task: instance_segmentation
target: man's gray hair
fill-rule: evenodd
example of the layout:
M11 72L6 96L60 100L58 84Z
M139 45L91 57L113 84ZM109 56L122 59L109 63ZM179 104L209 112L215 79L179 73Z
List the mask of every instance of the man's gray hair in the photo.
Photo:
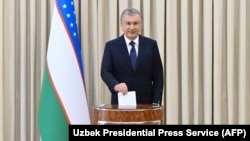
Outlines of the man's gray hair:
M137 15L138 14L140 18L141 22L142 20L142 16L139 10L138 10L134 8L126 8L128 9L123 10L120 17L120 21L122 22L125 15L134 16L132 15Z

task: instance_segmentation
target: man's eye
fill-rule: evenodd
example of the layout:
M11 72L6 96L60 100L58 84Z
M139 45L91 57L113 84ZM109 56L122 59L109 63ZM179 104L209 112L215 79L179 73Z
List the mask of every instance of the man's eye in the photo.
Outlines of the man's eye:
M126 25L138 25L139 23L140 22L136 22L132 23L127 22Z
M132 24L127 22L127 23L125 24L130 25Z
M135 22L134 25L138 25L139 23L140 22Z

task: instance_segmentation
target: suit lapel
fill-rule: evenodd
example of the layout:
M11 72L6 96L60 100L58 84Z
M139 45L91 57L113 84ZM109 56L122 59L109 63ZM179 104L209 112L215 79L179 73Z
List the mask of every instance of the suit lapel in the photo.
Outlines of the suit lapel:
M146 51L146 49L145 49L147 45L145 44L144 39L140 34L139 39L139 45L138 50L139 54L138 52L137 65L137 69L140 65L141 61L143 61L143 57Z

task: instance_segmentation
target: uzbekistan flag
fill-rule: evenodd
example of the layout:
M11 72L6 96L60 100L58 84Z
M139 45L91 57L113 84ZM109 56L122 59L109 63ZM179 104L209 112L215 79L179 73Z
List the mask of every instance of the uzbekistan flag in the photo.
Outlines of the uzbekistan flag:
M72 125L76 124L80 125L86 124L90 124L90 119L86 93L84 79L84 75L78 31L74 4L73 0L55 0L50 34L47 52L46 64L44 72L42 88L40 98L39 108L38 115L38 122L39 130L42 141L68 141L68 125Z

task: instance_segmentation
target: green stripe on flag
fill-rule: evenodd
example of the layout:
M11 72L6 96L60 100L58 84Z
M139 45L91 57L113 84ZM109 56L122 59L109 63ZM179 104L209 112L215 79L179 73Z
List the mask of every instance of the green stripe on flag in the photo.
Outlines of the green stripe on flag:
M38 121L40 132L43 140L41 141L68 141L68 124L66 118L64 114L61 106L56 96L56 94L53 88L48 74L48 70L46 66L45 68L42 89L39 106Z

